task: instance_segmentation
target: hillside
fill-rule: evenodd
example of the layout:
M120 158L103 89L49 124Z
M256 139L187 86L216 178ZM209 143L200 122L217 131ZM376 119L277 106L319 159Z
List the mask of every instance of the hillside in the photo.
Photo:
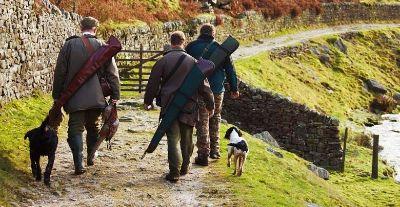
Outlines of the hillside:
M146 0L142 1L136 0L119 0L115 1L103 0L60 0L50 0L55 4L68 11L74 11L84 16L93 16L104 22L133 22L139 20L149 23L159 21L165 22L166 21L180 19L189 19L203 12L207 12L207 9L203 8L203 1L185 0ZM216 14L226 14L235 16L247 10L255 10L260 12L267 18L276 18L282 16L290 15L293 17L297 16L305 10L316 10L321 11L320 4L327 2L358 2L358 0L293 0L284 0L280 1L270 0L234 0L227 6L214 5L214 10Z
M293 101L305 104L311 108L338 118L342 121L351 120L362 124L365 120L368 113L369 103L373 100L373 95L365 89L364 80L369 79L376 79L388 89L390 94L400 91L400 73L398 66L400 39L400 29L394 29L384 30L352 33L321 38L310 41L303 44L270 52L265 52L255 56L238 60L236 64L239 76L246 82L252 85L290 97ZM347 52L342 52L337 45L340 40L347 48Z

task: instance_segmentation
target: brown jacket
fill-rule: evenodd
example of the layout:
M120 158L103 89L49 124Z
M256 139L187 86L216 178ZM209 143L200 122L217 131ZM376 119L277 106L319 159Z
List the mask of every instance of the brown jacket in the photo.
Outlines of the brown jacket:
M144 104L150 105L156 97L161 86L161 81L166 78L176 65L180 57L184 54L186 56L181 65L165 84L161 87L161 116L165 113L165 109L172 100L174 92L179 88L190 71L196 62L194 58L189 55L182 49L172 49L154 65L146 88L146 92L144 98ZM206 78L195 94L191 98L189 102L185 105L183 111L179 117L179 121L194 127L199 118L198 111L198 97L201 96L206 104L207 109L211 111L214 109L214 101L211 89L207 79Z
M67 40L60 52L58 57L57 64L55 69L52 95L54 99L58 99L61 93L69 84L74 76L81 68L89 58L89 54L83 43L81 38L77 37L72 37ZM97 74L96 74L88 80L71 98L64 107L64 109L67 113L96 108L104 108L106 104ZM101 70L108 81L112 89L112 93L111 98L118 100L120 97L120 87L118 70L114 58L106 65ZM95 38L94 36L87 35L88 39L95 50L99 48L103 43Z

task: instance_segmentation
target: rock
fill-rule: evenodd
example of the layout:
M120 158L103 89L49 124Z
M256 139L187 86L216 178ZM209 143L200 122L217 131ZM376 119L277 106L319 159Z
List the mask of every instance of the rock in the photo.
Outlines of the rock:
M399 104L400 102L400 92L399 94L398 92L394 94L393 99L397 101Z
M256 100L262 100L262 96L259 94L251 97L253 98L251 99Z
M20 205L18 203L14 202L10 202L10 206L15 207L20 207Z
M386 88L381 84L377 81L373 79L367 79L365 82L367 86L367 89L372 92L380 94L386 94L387 92Z
M320 206L314 203L308 203L307 202L306 207L320 207Z
M119 121L122 122L132 122L133 120L133 118L127 116L123 116L119 118Z
M325 169L317 166L311 163L308 165L308 169L312 171L315 174L321 178L325 180L329 180L329 172Z
M325 65L329 66L331 63L331 59L329 55L325 54L321 54L320 56L319 54L319 58L320 62L324 64Z
M347 46L343 43L342 39L339 39L334 42L334 46L339 49L342 53L347 54Z
M334 91L334 88L330 86L330 84L325 82L321 82L322 87L323 86L328 90Z
M276 156L280 158L283 158L283 154L282 154L279 152L275 150L271 147L269 147L268 146L267 151L270 152Z
M126 184L126 187L134 187L135 185L136 184L132 181L128 181Z
M126 130L130 133L136 133L141 132L137 130L132 128L129 128Z
M252 135L256 138L260 139L269 144L275 147L280 147L278 143L272 136L268 131L263 131L265 132L262 132L258 134Z
M63 195L62 194L60 191L53 191L52 194L59 197Z

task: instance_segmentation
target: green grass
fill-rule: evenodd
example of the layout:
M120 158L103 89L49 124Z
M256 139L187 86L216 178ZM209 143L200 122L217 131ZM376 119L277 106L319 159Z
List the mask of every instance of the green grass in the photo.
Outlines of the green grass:
M29 165L30 167L28 141L24 139L24 135L27 131L40 125L41 122L48 112L52 100L50 96L37 93L30 98L26 98L19 100L12 101L0 109L0 187L0 205L6 205L6 201L20 199L17 190L18 187L26 185L26 182L30 175Z
M361 78L372 78L377 80L387 87L391 92L400 91L400 71L395 61L398 56L396 48L400 48L400 29L394 29L390 30L374 31L360 33L357 37L349 41L343 41L348 47L348 56L342 53L330 43L334 39L338 39L337 35L314 40L308 44L309 48L316 48L320 50L324 46L329 48L329 55L332 63L329 67L320 62L318 56L313 53L309 50L302 52L296 56L292 57L285 56L280 59L272 59L269 52L265 52L252 57L247 58L236 61L236 66L239 77L244 81L254 86L279 93L292 98L296 102L302 103L312 108L335 117L342 121L349 118L353 119L357 118L354 113L360 110L365 112L368 108L369 102L373 100L373 95L365 90ZM331 94L321 83L328 83L333 90Z
M245 171L242 177L231 176L233 169L226 167L226 150L227 140L221 140L222 152L223 159L219 160L213 167L220 175L217 179L226 179L234 192L244 206L304 206L308 203L315 203L321 206L393 206L400 205L400 200L395 198L400 189L400 185L394 183L393 178L384 178L383 171L389 167L380 162L379 180L372 180L369 178L371 154L371 150L353 145L349 146L346 169L345 173L332 172L330 181L326 181L316 176L307 169L307 162L294 154L282 150L278 150L284 155L284 158L279 158L266 151L268 145L261 141L245 133L244 137L248 141L250 148L250 153L245 165ZM223 125L221 131L221 137L223 137L223 133L228 129L229 125Z
M366 3L400 3L400 0L362 0L359 2Z

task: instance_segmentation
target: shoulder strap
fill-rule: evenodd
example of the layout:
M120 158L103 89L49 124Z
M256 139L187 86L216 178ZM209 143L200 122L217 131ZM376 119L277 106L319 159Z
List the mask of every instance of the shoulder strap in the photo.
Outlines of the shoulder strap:
M199 56L202 57L203 57L205 53L207 53L210 48L210 46L216 41L214 40L213 40L209 43L208 44L204 49L201 55Z
M81 37L81 38L84 45L86 49L89 54L90 57L95 51L94 47L93 46L90 42L88 38L84 36ZM99 79L102 78L104 78L104 74L102 70L100 69L96 72L97 74Z
M92 45L87 37L83 36L81 38L86 49L89 54L90 55L94 53L95 51Z
M182 54L184 55L181 55L179 59L178 60L178 61L175 66L163 81L162 84L163 87L169 79L175 74L177 70L181 65L186 56L186 54Z

